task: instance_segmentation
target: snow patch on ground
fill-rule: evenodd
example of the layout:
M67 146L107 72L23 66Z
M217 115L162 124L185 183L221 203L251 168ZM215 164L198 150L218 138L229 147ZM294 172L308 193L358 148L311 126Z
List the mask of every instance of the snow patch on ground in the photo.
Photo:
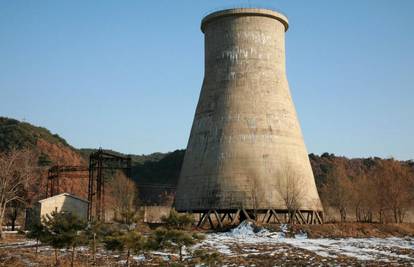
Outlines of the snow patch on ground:
M145 261L146 260L145 256L141 254L142 255L134 256L133 255L133 259L136 261L140 262L141 261Z
M19 248L35 246L36 245L36 241L34 240L24 240L26 241L18 242L8 243L4 244L0 244L0 248Z
M352 257L363 261L372 260L387 262L400 259L414 261L414 238L409 237L403 238L391 237L393 238L349 238L333 239L327 238L309 239L306 233L302 233L296 234L294 238L287 238L288 227L282 224L279 232L272 232L263 228L258 228L250 222L246 221L237 227L226 233L217 233L207 234L206 238L198 247L212 248L223 254L230 256L236 256L241 254L235 249L248 245L265 246L271 250L261 252L273 255L276 253L282 253L287 250L286 247L297 248L312 252L322 257L328 258L335 258L339 256L343 256ZM243 255L255 255L259 250L250 248L242 249Z

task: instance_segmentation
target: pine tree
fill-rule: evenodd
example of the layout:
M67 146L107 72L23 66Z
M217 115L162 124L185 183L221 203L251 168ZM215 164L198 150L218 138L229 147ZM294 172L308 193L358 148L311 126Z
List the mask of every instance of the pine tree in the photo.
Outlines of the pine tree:
M176 210L172 209L170 212L169 216L162 216L161 219L162 221L168 229L177 229L182 230L189 229L194 223L194 217L192 214L184 213L186 214L181 214L176 211Z
M110 230L108 226L102 222L97 220L93 220L89 222L87 227L84 233L85 237L86 241L87 239L92 252L92 264L95 265L96 263L96 248L98 243L102 242L103 239Z
M204 236L194 233L192 234L186 231L190 229L194 222L194 218L192 214L181 214L173 209L167 217L163 216L161 219L164 224L165 224L165 228L158 228L153 234L151 244L153 249L172 248L178 250L180 261L184 260L183 259L183 248L186 246L190 246L195 244L200 240L204 238Z
M114 250L122 252L126 251L126 266L130 266L130 258L131 252L140 253L148 248L147 238L146 238L140 234L136 227L139 218L135 212L131 211L126 211L120 215L122 215L120 222L123 223L124 229L121 228L120 230L111 232L104 241L106 249L110 250Z
M195 244L204 238L204 236L199 234L194 233L192 234L188 232L182 230L172 229L167 229L162 227L155 230L153 234L152 239L150 243L152 249L156 249L171 248L178 250L180 262L183 260L183 248L190 246Z
M200 250L195 250L192 255L195 259L196 258L200 259L203 263L210 267L211 266L216 266L222 262L220 255L218 252L209 252L206 250L198 249Z
M35 249L36 257L37 259L38 251L39 241L45 240L47 236L47 234L45 226L40 222L36 222L32 224L31 224L26 235L27 238L34 239L36 240L36 244Z
M121 252L126 251L127 255L126 256L126 266L130 266L130 258L131 252L137 253L141 253L143 251L147 249L147 239L143 236L135 229L128 231L121 231L115 232L104 241L106 249L111 250L115 250Z
M87 224L71 213L63 212L54 212L50 215L48 215L44 218L43 222L46 228L46 237L45 239L46 243L53 247L55 250L55 262L58 266L58 249L66 248L71 250L71 267L75 266L74 265L75 251L76 247L84 243L85 243L84 237L81 231L85 230Z

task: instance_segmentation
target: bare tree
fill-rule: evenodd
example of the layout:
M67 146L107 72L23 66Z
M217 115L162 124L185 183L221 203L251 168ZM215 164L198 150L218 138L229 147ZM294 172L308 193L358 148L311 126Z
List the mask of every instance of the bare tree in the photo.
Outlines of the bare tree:
M413 200L412 187L412 172L408 166L392 159L388 159L381 162L365 176L357 177L355 184L355 191L357 194L356 200L360 201L357 211L357 221L371 222L374 209L378 215L378 219L381 224L392 219L396 223L403 222L407 209L411 206Z
M375 208L378 218L379 223L384 223L387 221L388 201L389 203L388 196L388 189L389 181L388 177L382 168L376 168L370 172L371 180L371 185L374 187L370 190L372 199L373 198Z
M280 195L287 209L288 213L288 223L294 223L296 214L299 209L305 193L306 188L304 187L304 183L302 178L298 170L294 169L291 165L292 164L288 164L280 170L278 180L278 186Z
M22 202L17 200L9 203L7 208L6 209L5 219L6 217L9 222L8 223L11 227L11 231L15 231L16 223L18 217L23 211L24 206Z
M354 182L354 187L356 211L356 216L358 221L367 222L372 222L374 210L378 215L378 219L380 223L386 222L388 218L393 218L395 223L402 223L406 213L413 203L412 184L413 186L413 174L409 167L393 159L388 159L381 162L366 175L362 175L357 176Z
M359 222L366 222L370 223L373 222L373 216L375 209L377 205L376 200L375 184L372 176L368 176L362 173L353 178L352 182L353 186L353 191L352 189L353 197L353 204L354 202L356 220Z
M338 165L327 178L327 181L323 185L321 189L321 197L323 201L331 207L337 210L340 214L341 222L345 222L347 220L348 210L350 203L352 199L352 184L348 177L344 165Z
M120 215L131 212L136 210L138 199L138 191L136 183L132 180L125 176L125 174L119 171L111 183L112 196L114 201L114 210L116 215Z
M175 194L173 192L163 191L158 197L160 201L159 200L160 205L165 206L172 206L174 202L175 196Z
M369 199L372 204L373 208L378 217L378 221L381 223L385 223L391 221L390 210L391 212L390 203L390 199L392 198L390 189L393 187L394 177L391 161L386 160L376 163L375 168L371 168L367 174L368 178L364 185L355 185L358 186L362 186L369 187L369 190L365 190L367 192L360 192L364 190L359 189L360 194L366 194L365 198ZM360 220L362 218L356 218Z
M0 153L0 238L3 238L2 226L6 211L9 205L15 201L25 202L25 192L31 177L33 177L36 164L33 153L28 150L21 150L11 149L9 152Z
M412 202L412 190L411 186L412 180L412 173L408 167L400 164L391 158L387 163L389 166L388 168L390 171L387 181L389 186L388 189L388 194L389 206L392 211L395 223L402 223L404 219L407 209L411 206Z
M251 196L252 206L254 214L254 219L257 220L257 216L258 202L258 185L256 179L252 178L254 179L251 179Z

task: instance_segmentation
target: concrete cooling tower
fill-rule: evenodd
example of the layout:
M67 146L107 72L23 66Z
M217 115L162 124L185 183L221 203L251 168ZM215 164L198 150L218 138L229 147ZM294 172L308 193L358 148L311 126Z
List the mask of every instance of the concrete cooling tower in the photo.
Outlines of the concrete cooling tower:
M205 36L205 68L204 79L179 180L176 196L175 207L178 211L200 213L199 226L209 221L212 227L229 222L235 224L247 218L268 222L322 223L322 208L301 130L289 89L285 65L285 32L288 28L288 21L285 16L275 11L263 9L242 8L219 11L210 14L202 20L201 29Z

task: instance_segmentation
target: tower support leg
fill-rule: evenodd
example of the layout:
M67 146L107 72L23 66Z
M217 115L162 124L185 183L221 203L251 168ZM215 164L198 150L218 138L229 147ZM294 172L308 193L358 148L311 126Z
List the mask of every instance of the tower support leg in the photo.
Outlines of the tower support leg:
M208 220L209 228L212 229L221 229L230 226L236 226L244 220L253 220L260 223L269 224L291 223L296 224L323 224L323 212L319 211L305 210L298 210L291 215L287 210L278 210L274 209L260 210L250 210L242 208L235 210L224 210L222 211L213 209L200 212L196 212L199 214L199 218L197 222L197 227L203 228Z

